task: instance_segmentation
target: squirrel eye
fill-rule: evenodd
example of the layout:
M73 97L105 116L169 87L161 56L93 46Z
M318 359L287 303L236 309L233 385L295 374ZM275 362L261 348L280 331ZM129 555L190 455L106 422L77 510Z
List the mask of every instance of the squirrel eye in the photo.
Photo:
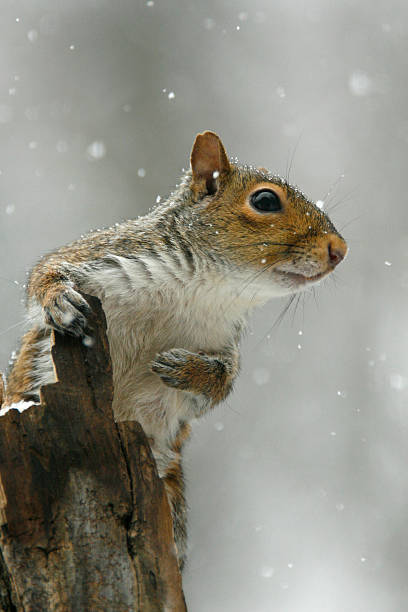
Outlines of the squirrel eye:
M278 212L282 210L282 206L280 200L278 196L274 191L270 190L261 190L251 195L250 202L252 207L261 212Z

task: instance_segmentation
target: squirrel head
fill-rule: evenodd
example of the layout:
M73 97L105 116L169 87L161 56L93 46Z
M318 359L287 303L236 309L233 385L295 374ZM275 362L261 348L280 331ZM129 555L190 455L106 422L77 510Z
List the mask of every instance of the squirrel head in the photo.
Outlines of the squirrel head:
M270 174L266 169L240 165L229 160L221 140L215 132L207 131L196 136L191 155L191 177L189 186L193 208L206 228L205 243L216 257L238 273L243 270L253 272L252 283L268 286L274 295L284 295L299 291L318 281L332 272L347 254L347 245L326 214L321 210L300 191L281 178Z

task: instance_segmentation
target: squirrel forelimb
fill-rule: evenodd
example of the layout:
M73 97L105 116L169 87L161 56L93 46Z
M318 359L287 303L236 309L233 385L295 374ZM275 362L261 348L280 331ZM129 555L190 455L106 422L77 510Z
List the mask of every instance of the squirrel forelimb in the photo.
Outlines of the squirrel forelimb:
M159 375L162 381L167 385L174 388L187 391L197 395L204 395L214 405L226 397L230 391L232 383L238 372L239 364L238 353L224 354L220 353L213 355L202 352L194 353L182 348L177 348L157 354L151 365L152 371Z

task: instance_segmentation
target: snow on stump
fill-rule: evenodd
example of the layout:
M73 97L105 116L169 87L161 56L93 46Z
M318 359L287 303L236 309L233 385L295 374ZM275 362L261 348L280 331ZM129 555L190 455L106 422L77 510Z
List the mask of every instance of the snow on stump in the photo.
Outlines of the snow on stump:
M86 296L93 310L90 324L93 330L93 346L87 346L78 339L55 334L52 352L58 382L41 388L41 405L35 405L21 412L12 408L0 420L0 609L6 612L33 611L174 612L186 610L174 542L170 508L145 434L137 422L115 423L111 407L113 387L105 318L99 300Z

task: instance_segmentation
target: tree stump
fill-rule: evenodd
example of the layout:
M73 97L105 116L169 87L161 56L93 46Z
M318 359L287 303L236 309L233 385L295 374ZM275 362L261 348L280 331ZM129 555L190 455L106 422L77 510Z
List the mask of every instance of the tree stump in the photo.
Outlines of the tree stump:
M145 434L137 422L114 423L112 409L113 382L104 314L97 298L86 296L93 310L90 324L93 330L92 345L87 347L78 339L55 334L52 352L58 382L41 388L41 403L20 412L12 408L0 420L0 609L6 611L31 611L176 612L186 610L175 548L169 503Z

